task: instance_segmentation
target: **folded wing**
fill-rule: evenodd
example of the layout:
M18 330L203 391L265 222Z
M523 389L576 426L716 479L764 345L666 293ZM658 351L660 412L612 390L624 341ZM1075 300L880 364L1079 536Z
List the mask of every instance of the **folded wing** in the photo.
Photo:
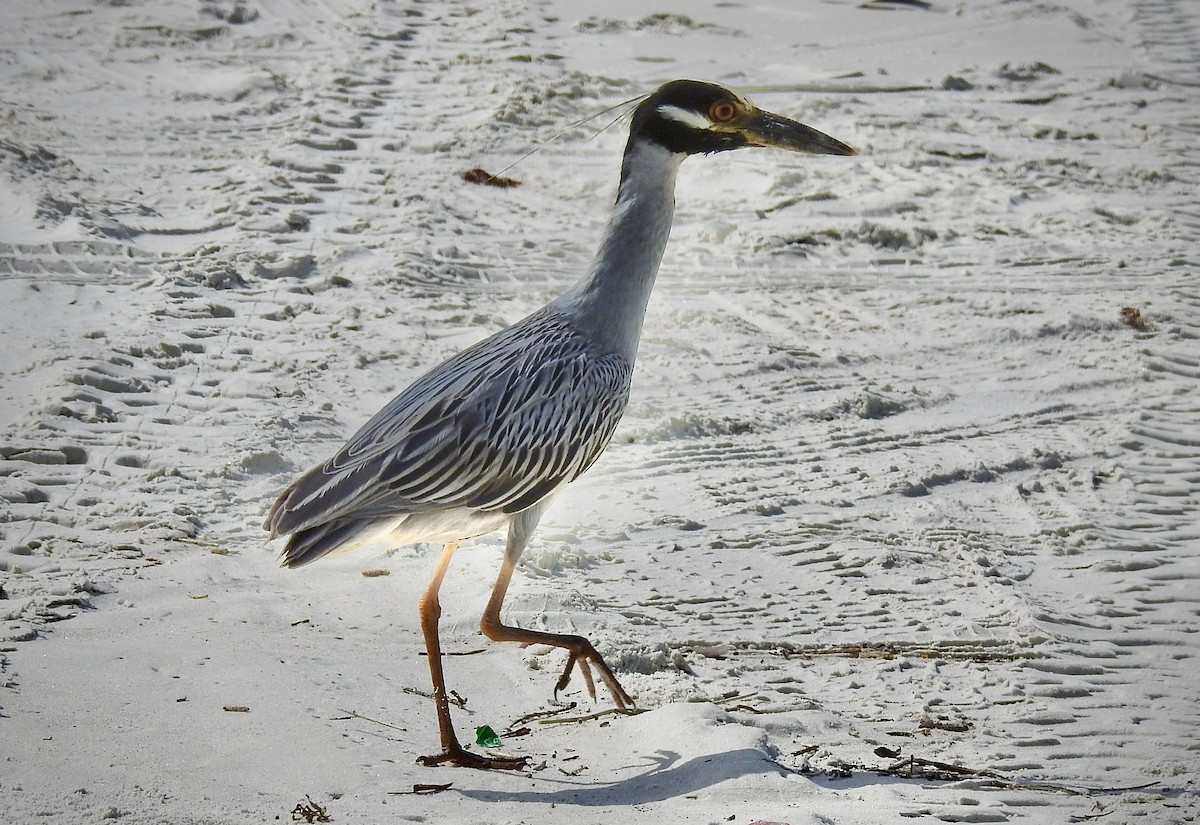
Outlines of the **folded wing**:
M332 551L364 523L409 514L460 508L515 514L532 506L585 471L609 443L627 401L632 365L620 356L593 352L591 344L551 311L544 310L462 352L427 373L380 410L333 458L302 476L274 503L264 526L275 535L296 534L292 540L306 542L305 562Z

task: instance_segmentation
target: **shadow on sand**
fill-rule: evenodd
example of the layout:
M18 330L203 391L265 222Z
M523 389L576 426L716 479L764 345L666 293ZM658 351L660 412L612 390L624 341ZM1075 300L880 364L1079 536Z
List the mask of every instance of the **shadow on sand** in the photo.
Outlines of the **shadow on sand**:
M671 751L656 751L645 764L628 766L625 770L640 770L637 774L628 778L601 784L587 784L579 780L536 777L541 781L566 786L554 791L538 790L511 791L501 790L458 790L463 796L482 801L527 802L592 806L626 805L658 802L694 793L727 780L749 775L774 775L784 777L791 773L767 757L760 749L746 748L720 753L709 754L680 762L680 755Z

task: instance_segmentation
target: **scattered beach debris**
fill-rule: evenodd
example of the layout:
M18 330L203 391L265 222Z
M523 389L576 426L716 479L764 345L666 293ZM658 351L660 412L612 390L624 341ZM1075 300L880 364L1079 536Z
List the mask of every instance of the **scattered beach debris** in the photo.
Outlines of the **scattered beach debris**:
M511 188L521 185L520 181L512 178L496 176L479 167L475 167L462 173L461 177L465 181L473 184L491 186L499 188Z
M311 823L318 822L323 823L332 821L326 808L315 802L306 793L305 800L298 803L291 811L291 821Z
M1140 309L1130 306L1126 306L1121 309L1120 314L1122 323L1136 330L1143 331L1147 328L1147 323Z
M492 727L485 725L475 727L476 739L476 743L482 747L489 748L499 748L502 744L501 740Z

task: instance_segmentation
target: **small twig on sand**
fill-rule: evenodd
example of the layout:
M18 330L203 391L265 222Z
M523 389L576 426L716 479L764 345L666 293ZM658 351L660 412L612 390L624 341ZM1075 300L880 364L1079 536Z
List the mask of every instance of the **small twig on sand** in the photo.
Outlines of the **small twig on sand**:
M885 768L872 770L881 775L905 778L918 778L930 780L956 781L968 777L979 777L984 780L983 785L1004 790L1027 790L1052 792L1084 797L1091 797L1098 794L1120 793L1144 789L1155 786L1159 782L1150 782L1134 786L1115 788L1081 788L1046 782L1019 782L994 771L967 767L913 756L909 756Z
M724 704L732 702L744 703L747 700L757 699L761 697L756 693L734 693L730 695L718 697L712 700L715 704Z
M511 723L510 728L516 728L530 721L547 717L553 716L573 710L578 706L574 701L561 707L543 711L534 712L523 716Z
M606 710L580 716L556 719L540 719L539 723L544 725L583 722L611 715L636 715L640 713L646 712L645 709L627 708L611 708Z
M407 729L391 723L380 720L364 715L352 710L340 709L342 713L346 714L350 717L370 722L399 731L407 732Z
M883 769L876 769L877 773L888 776L914 778L919 777L929 779L957 779L966 776L980 776L1005 781L1009 781L1003 775L984 769L975 769L913 756L909 756Z
M389 795L428 795L440 793L450 790L453 783L438 784L422 783L415 783L410 791L390 791L386 793Z
M455 691L448 692L448 700L451 704L464 709L466 705L466 700ZM402 692L412 695L417 695L429 699L433 698L432 693L411 687L403 687Z

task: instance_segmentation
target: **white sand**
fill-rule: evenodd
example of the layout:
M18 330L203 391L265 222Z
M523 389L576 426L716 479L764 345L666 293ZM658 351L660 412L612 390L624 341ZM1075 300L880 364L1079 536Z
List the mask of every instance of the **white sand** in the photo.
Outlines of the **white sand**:
M1200 207L1200 6L1187 0L937 3L929 11L773 0L753 4L536 2L112 2L19 0L5 4L0 53L0 812L12 823L240 823L285 821L307 794L338 823L771 822L1191 822L1200 814L1200 634ZM612 197L624 128L577 127L509 172L524 185L503 191L459 180L472 165L498 170L567 124L674 77L700 77L760 91L754 100L860 147L861 158L811 158L757 150L689 160L682 171L676 229L650 310L632 405L611 450L549 513L509 597L507 617L525 625L589 633L648 713L532 728L502 746L533 761L526 775L419 766L437 742L415 605L432 567L434 547L328 561L297 572L279 570L259 525L272 497L424 368L533 309L584 271ZM460 552L444 590L446 647L450 685L469 701L456 717L463 735L548 709L562 654L486 643L475 627L502 549L497 537ZM976 773L898 776L884 770L911 755ZM415 783L454 783L438 795L408 795ZM1122 323L1123 306L1140 311L1144 329ZM565 697L597 712L575 682Z

